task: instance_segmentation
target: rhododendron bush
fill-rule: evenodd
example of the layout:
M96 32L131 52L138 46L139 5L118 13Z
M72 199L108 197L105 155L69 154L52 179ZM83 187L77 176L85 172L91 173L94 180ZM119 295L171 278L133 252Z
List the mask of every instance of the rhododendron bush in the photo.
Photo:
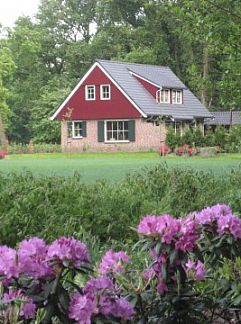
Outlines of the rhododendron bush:
M148 215L142 218L137 228L140 239L132 249L132 256L123 251L108 250L98 264L93 264L86 245L78 239L62 237L47 245L42 239L34 237L20 242L16 249L0 245L0 278L1 282L0 323L51 323L57 319L62 323L77 323L81 324L98 323L188 323L212 323L218 317L228 321L231 317L233 323L240 321L241 293L240 285L237 279L241 272L241 219L234 215L227 205L216 205L177 219L167 214L158 216ZM140 256L139 266L134 267L136 254Z

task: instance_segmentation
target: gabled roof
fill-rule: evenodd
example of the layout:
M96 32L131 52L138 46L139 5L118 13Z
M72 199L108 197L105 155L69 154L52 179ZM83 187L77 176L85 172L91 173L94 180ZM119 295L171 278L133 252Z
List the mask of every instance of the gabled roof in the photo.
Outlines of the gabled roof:
M142 115L143 117L152 116L168 116L178 120L192 120L195 118L213 117L211 114L192 93L179 79L171 70L169 67L151 65L102 60L97 60L96 62L82 78L73 90L56 111L50 119L52 120L56 118L60 112L92 71L97 66L111 79L118 88ZM137 79L135 76L138 76L149 82L159 88L183 89L184 104L173 104L157 103L155 99L144 87Z
M227 126L231 124L233 125L236 124L241 124L241 112L239 111L215 111L217 112L212 112L213 118L207 118L204 120L204 124L207 125L222 125Z
M211 117L211 114L171 70L169 67L121 62L101 60L97 61L118 84L125 92L147 116L152 116L159 115L172 117L175 119L192 119L200 117ZM155 99L140 83L132 74L133 73L141 77L160 88L166 88L183 89L184 104L169 104L157 103Z

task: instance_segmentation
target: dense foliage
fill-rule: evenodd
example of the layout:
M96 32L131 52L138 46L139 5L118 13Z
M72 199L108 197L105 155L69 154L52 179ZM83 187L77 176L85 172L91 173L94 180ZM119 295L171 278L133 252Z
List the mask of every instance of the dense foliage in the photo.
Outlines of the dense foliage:
M220 202L229 203L236 213L241 213L240 187L241 177L241 170L237 168L232 172L220 177L210 172L197 172L191 169L175 168L173 169L161 164L154 168L143 170L139 173L127 177L120 182L111 183L104 181L99 181L93 184L87 184L83 182L78 174L69 177L47 176L37 177L28 172L5 174L0 174L0 237L2 244L13 246L27 236L39 236L49 241L53 240L60 236L70 236L83 230L90 231L104 242L111 238L119 241L136 240L130 227L134 227L138 223L140 215L149 214L158 214L166 212L178 217L190 212Z
M116 252L111 249L104 254L101 261L93 262L87 247L83 242L74 238L61 237L47 245L44 240L35 237L21 241L16 249L0 245L0 281L1 285L0 302L0 316L1 322L12 324L23 323L76 323L80 324L103 323L184 323L214 323L221 320L225 323L239 323L241 309L240 286L236 279L241 269L240 255L241 219L234 215L230 207L226 205L218 204L178 219L166 214L156 216L148 215L141 219L137 228L141 240L133 247L129 257L125 251Z
M10 140L14 142L28 143L31 138L38 142L59 142L59 125L49 121L49 117L96 58L125 60L131 62L169 65L174 71L194 92L208 108L220 110L233 108L240 110L241 93L240 88L241 61L240 22L241 3L237 0L199 0L182 0L176 1L162 0L110 0L106 1L100 0L42 0L37 13L37 20L33 21L27 17L19 17L13 28L2 28L1 32L5 37L0 40L0 133L2 118Z
M179 133L175 133L174 128L168 128L167 136L166 140L166 144L173 150L186 144L193 147L215 147L215 146L219 147L219 152L236 153L241 152L241 129L240 125L236 125L228 129L222 126L217 126L214 130L208 127L205 132L205 137L199 129L195 130L187 129L181 137Z

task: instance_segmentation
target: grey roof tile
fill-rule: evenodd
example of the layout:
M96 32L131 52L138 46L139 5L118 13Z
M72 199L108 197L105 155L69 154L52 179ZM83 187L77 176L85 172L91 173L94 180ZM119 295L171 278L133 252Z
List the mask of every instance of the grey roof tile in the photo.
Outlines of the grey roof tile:
M169 67L157 66L150 65L121 62L101 60L96 61L101 65L126 93L147 116L169 116L175 119L185 119L190 120L194 118L212 117L210 113L183 83L179 79L171 70ZM141 84L131 73L132 72L150 81L158 86L166 88L183 89L183 96L184 100L183 104L163 104L157 103L155 99Z
M226 125L230 125L231 121L231 112L229 111L215 111L217 112L212 112L213 118L205 118L204 123L206 125ZM241 112L237 111L232 111L232 124L241 124Z

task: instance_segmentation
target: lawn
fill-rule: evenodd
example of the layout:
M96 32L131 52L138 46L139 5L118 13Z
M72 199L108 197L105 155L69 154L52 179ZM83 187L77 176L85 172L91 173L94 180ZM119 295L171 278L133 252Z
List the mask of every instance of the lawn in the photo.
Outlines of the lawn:
M30 171L34 174L39 175L53 175L53 174L65 176L72 175L76 172L80 174L84 181L92 182L98 179L104 179L112 181L116 181L121 180L126 174L140 170L145 167L151 167L159 163L165 163L171 167L190 167L197 170L212 171L218 175L226 173L241 165L241 154L221 154L216 157L209 158L193 157L178 157L172 156L164 158L152 152L146 153L80 153L64 154L60 153L52 154L10 155L5 159L0 161L0 171L6 173L14 171L15 172Z

